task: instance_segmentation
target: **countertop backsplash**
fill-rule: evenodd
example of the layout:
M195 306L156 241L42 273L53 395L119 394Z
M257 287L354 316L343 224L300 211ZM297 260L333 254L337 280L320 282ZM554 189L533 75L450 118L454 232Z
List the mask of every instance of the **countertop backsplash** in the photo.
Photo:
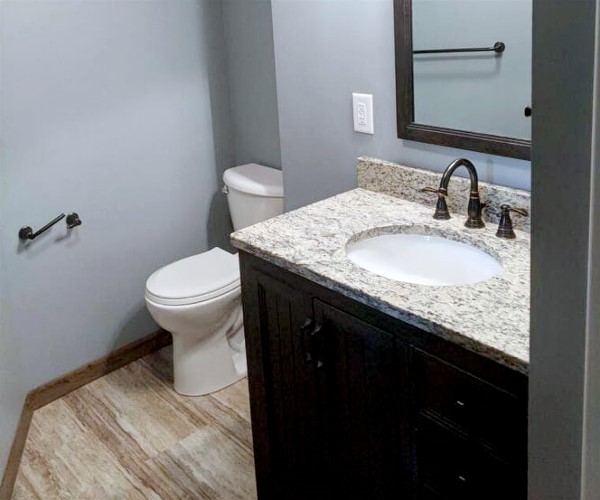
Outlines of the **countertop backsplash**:
M438 188L442 173L428 170L404 166L399 164L367 157L360 157L357 161L357 175L358 187L364 189L431 206L433 215L436 199L436 194L420 192L421 188L428 186ZM529 233L531 226L531 196L530 192L498 185L486 183L479 181L480 199L488 205L483 211L483 221L496 225L499 221L500 206L505 203L514 207L526 209L529 213L528 218L516 214L511 217L515 228ZM447 199L449 210L454 217L466 216L470 187L470 179L454 175L450 182Z

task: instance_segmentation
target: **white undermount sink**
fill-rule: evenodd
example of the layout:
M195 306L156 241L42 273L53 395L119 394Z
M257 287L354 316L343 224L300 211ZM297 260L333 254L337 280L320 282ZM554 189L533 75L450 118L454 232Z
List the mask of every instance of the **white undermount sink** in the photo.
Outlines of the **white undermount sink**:
M358 266L376 274L395 280L414 284L436 286L447 286L471 284L487 280L502 273L502 264L489 254L471 245L436 236L420 234L386 234L363 239L349 244L346 249L347 257Z

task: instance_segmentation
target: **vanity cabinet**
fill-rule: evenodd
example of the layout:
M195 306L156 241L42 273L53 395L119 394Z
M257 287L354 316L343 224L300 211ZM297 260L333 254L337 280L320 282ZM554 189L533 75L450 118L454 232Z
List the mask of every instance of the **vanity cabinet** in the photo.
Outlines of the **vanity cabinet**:
M322 499L345 498L376 499L526 499L527 376L418 329L256 257L240 251L240 257L255 459L259 499Z

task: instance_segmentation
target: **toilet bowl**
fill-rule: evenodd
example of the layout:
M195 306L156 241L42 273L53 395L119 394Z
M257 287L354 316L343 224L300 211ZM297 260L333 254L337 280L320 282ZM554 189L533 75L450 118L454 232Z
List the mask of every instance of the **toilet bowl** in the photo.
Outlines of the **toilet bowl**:
M178 393L186 395L200 395L212 392L235 382L246 375L245 366L234 363L236 348L243 344L239 339L243 334L238 257L217 247L207 252L183 259L159 269L147 281L145 298L148 310L158 324L173 335L174 386Z
M157 324L173 335L174 388L180 394L192 396L204 395L221 389L245 377L247 372L242 314L240 278L238 256L217 248L171 263L154 272L147 280L145 295L147 308ZM223 176L233 225L235 230L281 214L283 210L283 191L281 171L255 164L250 164L228 169Z

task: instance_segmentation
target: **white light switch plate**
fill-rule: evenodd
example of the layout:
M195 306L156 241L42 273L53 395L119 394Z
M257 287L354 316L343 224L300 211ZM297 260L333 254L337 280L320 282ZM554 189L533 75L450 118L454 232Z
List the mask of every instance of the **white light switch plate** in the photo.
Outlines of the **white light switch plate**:
M354 130L357 132L369 134L374 134L373 98L373 94L368 94L352 93L353 109Z

